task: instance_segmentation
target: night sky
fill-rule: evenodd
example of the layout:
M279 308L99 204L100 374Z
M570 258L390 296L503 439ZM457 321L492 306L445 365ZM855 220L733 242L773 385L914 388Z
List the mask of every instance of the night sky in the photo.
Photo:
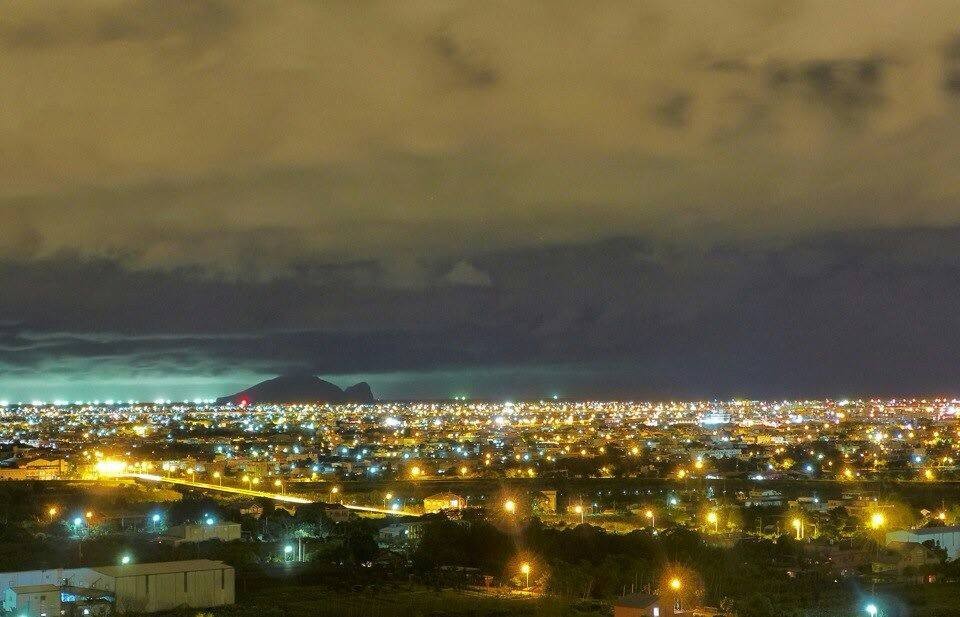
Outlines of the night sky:
M960 5L954 0L893 1L569 2L560 1L226 2L211 0L17 0L4 5L0 28L0 400L213 397L282 372L313 370L343 385L366 378L381 397L793 397L960 393Z

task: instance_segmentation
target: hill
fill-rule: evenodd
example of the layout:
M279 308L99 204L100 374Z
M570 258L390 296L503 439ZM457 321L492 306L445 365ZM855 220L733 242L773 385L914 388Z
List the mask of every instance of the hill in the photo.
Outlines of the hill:
M345 390L334 384L311 374L282 375L262 382L240 392L216 399L217 404L232 404L310 403L314 402L329 403L374 403L375 399L368 383L362 382L349 387Z

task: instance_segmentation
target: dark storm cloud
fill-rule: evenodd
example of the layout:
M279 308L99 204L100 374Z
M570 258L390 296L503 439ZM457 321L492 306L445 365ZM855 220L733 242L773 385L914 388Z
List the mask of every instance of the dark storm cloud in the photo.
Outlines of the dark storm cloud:
M237 372L261 375L308 369L331 375L353 374L380 375L383 383L404 372L411 387L393 386L394 396L416 391L417 374L429 381L439 372L452 382L468 384L464 371L481 375L495 367L519 367L520 372L504 381L523 393L523 374L541 389L569 374L580 375L557 384L572 394L802 395L945 390L960 365L960 321L954 308L960 301L960 229L877 231L811 236L778 248L730 245L702 250L627 239L476 255L471 267L489 277L484 286L435 284L427 287L393 289L316 283L295 277L257 283L204 281L188 273L134 273L94 264L5 271L5 280L29 279L35 295L29 306L55 306L26 317L13 300L1 304L0 363L8 377L61 372L93 378L104 375L222 376ZM81 298L73 312L55 310L61 296ZM144 307L159 304L164 320Z

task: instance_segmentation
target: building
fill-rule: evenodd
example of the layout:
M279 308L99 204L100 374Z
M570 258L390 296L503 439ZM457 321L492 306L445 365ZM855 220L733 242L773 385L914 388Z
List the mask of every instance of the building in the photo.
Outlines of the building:
M221 561L203 560L184 561L0 573L0 585L4 590L4 608L24 617L42 617L46 609L48 617L64 614L95 615L110 613L148 613L175 609L180 607L205 608L234 604L234 569Z
M204 608L234 604L235 598L235 573L232 567L220 561L204 560L121 565L93 568L96 572L112 579L117 612L140 612L149 613L174 609L179 607Z
M614 601L613 608L613 617L672 617L672 606L669 611L661 611L660 599L658 595L652 594L630 594L618 598Z
M60 587L52 584L39 584L37 585L22 585L6 589L3 598L3 611L25 617L52 617L61 615Z
M912 542L920 544L931 542L933 546L946 550L948 560L956 559L960 553L960 526L953 526L942 526L890 531L886 535L886 542Z
M16 481L33 480L55 480L64 476L67 467L65 461L58 459L34 458L30 459L22 458L17 458L2 462L0 466L0 480L12 480Z
M463 497L451 492L445 492L427 496L423 501L423 508L425 513L434 513L449 509L460 509L466 506L466 501Z
M164 535L160 537L160 542L175 545L213 540L225 541L232 541L241 539L241 525L237 523L219 523L205 524L185 524L170 527Z
M777 507L783 505L783 495L778 491L770 489L764 490L751 490L747 495L742 497L744 506L747 507Z
M940 563L940 557L934 549L922 544L911 542L889 541L887 545L888 550L872 564L872 571L876 573L883 572L894 572L898 574L921 574L929 571Z
M729 613L714 607L696 605L688 606L689 599L681 601L679 596L672 592L662 594L647 594L641 593L624 595L615 600L613 606L613 617L679 617L683 616L698 617L730 617Z

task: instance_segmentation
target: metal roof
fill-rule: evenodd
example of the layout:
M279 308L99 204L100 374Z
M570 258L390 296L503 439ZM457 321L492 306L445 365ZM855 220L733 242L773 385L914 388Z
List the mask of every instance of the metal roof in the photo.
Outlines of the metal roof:
M203 571L227 569L234 569L223 561L218 561L201 559L197 560L178 561L149 563L133 563L124 565L92 567L90 569L101 574L116 578L134 576Z

